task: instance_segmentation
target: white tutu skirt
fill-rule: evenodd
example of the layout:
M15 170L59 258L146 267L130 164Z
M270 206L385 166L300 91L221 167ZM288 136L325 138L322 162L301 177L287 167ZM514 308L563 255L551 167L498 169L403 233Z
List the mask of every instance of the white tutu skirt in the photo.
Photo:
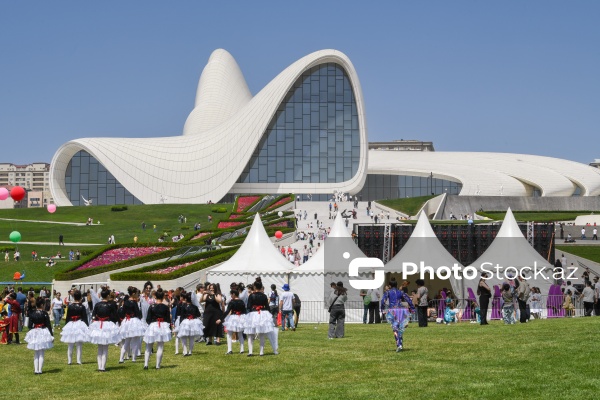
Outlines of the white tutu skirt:
M229 332L244 332L245 315L241 315L231 314L224 319L223 325L227 330Z
M143 337L145 333L147 328L147 324L143 323L140 319L136 318L132 318L128 320L126 319L122 320L119 330L120 337L123 339L130 338L139 337Z
M162 342L166 342L170 341L171 337L171 333L170 324L167 322L161 322L159 327L159 322L152 322L149 326L145 333L143 338L144 342L149 343Z
M60 341L64 343L90 342L90 339L88 327L83 321L77 320L79 321L71 321L66 324L61 332L61 337Z
M244 333L249 334L268 333L275 329L274 327L272 314L268 311L262 310L261 312L255 311L251 312L245 316L244 321Z
M110 321L93 321L89 327L90 343L95 344L102 345L106 345L118 343L121 339L119 332L119 327L114 323Z
M201 320L197 319L185 319L179 324L179 328L177 332L177 336L181 338L182 337L188 337L203 336L204 326Z
M53 347L53 343L54 337L52 336L47 328L34 328L28 332L24 339L27 343L27 348L31 350L44 350L49 349Z

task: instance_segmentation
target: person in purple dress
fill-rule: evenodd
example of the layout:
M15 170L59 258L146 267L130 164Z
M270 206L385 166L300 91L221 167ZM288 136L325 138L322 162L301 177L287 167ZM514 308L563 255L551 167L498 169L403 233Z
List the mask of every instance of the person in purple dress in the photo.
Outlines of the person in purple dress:
M381 301L381 310L386 310L386 302L388 305L385 315L387 320L391 325L396 343L396 352L400 352L403 348L403 333L408 325L410 318L410 314L415 312L414 306L409 296L403 291L398 289L396 281L391 281L389 284L391 288L384 295Z

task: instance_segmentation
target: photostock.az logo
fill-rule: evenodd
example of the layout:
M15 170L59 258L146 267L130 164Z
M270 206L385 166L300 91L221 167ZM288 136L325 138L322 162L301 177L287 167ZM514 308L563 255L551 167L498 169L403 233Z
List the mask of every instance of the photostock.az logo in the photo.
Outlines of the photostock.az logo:
M385 279L383 262L379 258L359 257L350 261L349 266L349 277L359 277L359 270L363 268L372 270L374 275L373 279L350 279L349 284L355 289L361 290L364 289L379 289L384 283ZM346 259L350 258L350 254L346 251L343 255L343 258Z

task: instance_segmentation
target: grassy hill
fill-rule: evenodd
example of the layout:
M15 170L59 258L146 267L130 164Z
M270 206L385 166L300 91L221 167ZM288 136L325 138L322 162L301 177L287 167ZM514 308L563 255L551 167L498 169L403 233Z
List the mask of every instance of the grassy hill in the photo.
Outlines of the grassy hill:
M116 243L132 243L134 236L138 235L138 243L155 243L162 232L168 231L170 237L180 233L188 234L192 231L195 223L201 223L202 229L214 228L220 219L226 219L230 213L213 213L214 205L130 205L126 211L112 212L110 206L72 207L59 207L53 215L42 209L30 209L0 210L0 218L16 219L17 221L0 220L0 240L8 242L10 232L15 230L21 233L23 242L43 242L48 244L40 245L17 244L23 260L19 263L12 261L12 250L10 253L11 261L5 264L3 254L0 258L0 281L11 281L15 271L26 272L26 281L51 281L55 273L62 272L69 267L70 261L60 261L54 268L47 268L42 261L32 262L30 254L35 249L40 256L55 255L59 250L62 255L67 255L70 249L77 250L75 246L58 246L59 235L63 235L65 243L85 243L98 244L102 246L78 247L80 251L94 251L106 245L109 236L114 234ZM70 222L85 223L89 217L95 221L93 226L62 225L49 222ZM188 218L186 223L179 223L178 218L180 214ZM10 244L0 244L0 248L14 247ZM22 220L46 221L49 223L27 222ZM231 210L231 204L222 205L217 205ZM146 222L146 231L142 230L141 223ZM210 214L213 218L213 223L207 222ZM157 227L156 233L152 228L155 223ZM95 224L100 220L100 225Z
M513 211L515 218L519 221L549 222L562 221L573 221L578 215L589 215L592 211L561 211L557 212L553 211L525 212L518 212ZM485 211L481 212L477 212L478 215L489 218L493 220L503 220L506 213L505 211Z
M426 202L436 196L419 196L421 197L403 198L387 200L378 200L377 202L383 205L412 216L416 214L425 203Z

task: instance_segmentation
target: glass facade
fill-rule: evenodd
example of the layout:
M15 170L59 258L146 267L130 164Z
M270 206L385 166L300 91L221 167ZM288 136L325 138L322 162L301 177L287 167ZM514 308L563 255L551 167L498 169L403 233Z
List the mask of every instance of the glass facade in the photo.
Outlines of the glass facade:
M362 201L389 199L412 197L425 196L433 194L437 195L445 193L454 195L458 195L462 188L462 184L457 182L437 178L416 176L369 174L364 185L362 190L357 194Z
M79 151L71 159L67 167L65 175L65 181L67 194L72 204L76 206L84 204L82 197L88 200L92 200L94 205L137 204L144 204L134 196L98 161L86 151Z
M309 69L296 81L281 104L240 177L237 183L337 183L350 180L358 171L360 155L360 139L358 115L354 94L348 77L342 67L332 62Z

